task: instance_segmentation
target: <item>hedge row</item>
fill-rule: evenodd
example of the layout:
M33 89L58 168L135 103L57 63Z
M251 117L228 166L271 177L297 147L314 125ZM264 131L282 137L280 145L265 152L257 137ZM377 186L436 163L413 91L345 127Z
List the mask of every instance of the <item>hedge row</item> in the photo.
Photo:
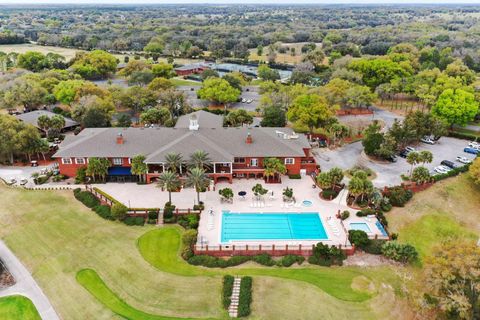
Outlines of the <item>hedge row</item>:
M450 137L467 140L475 141L478 137L477 135L461 132L453 131L449 131L448 136Z
M231 303L231 296L233 291L234 277L230 275L225 275L223 279L223 287L222 296L223 308L228 309Z
M76 199L83 203L87 207L92 209L97 206L100 205L100 201L96 198L94 194L88 191L83 191L79 188L75 189L74 190L74 195Z
M226 260L220 258L207 255L194 255L189 257L187 261L192 265L201 266L212 268L217 268L215 267L224 268L236 266L244 263L249 261L253 261L259 264L266 266L280 266L289 267L295 263L302 264L306 259L302 256L292 255L288 255L284 256L279 260L274 260L270 255L266 254L259 254L261 255L249 256L233 256Z
M251 311L250 307L252 300L252 278L248 276L244 276L246 277L242 277L240 285L240 291L238 309L238 316L240 317L244 317L250 315Z
M433 179L436 181L440 181L447 178L451 177L456 176L461 173L467 172L469 169L470 164L465 164L465 165L453 169L444 174L438 174L433 176Z

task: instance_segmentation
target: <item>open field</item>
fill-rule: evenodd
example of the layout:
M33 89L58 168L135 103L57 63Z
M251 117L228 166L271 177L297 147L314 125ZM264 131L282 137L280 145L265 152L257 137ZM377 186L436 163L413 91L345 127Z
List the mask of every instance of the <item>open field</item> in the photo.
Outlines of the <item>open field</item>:
M27 320L40 320L41 318L32 302L27 298L23 296L19 295L14 295L0 298L0 316L2 320L20 320L18 319Z
M463 174L457 177L445 180L420 193L416 194L410 202L403 208L394 208L387 216L391 232L398 232L400 241L407 242L415 246L419 252L421 257L427 255L433 246L446 240L464 238L476 240L480 231L480 186L474 184L467 174Z
M32 273L62 318L69 319L117 319L116 310L105 306L109 299L100 302L84 288L76 279L78 271L85 269L93 269L102 282L94 281L94 285L103 283L101 298L109 291L126 305L141 313L174 317L206 318L227 319L226 313L221 307L220 295L221 287L221 275L225 273L248 274L260 279L255 286L254 318L258 319L287 318L297 317L308 319L314 314L325 319L349 319L354 312L358 319L375 319L380 314L378 310L395 308L399 301L393 292L400 293L398 279L390 268L325 268L308 266L288 269L259 267L253 264L229 270L207 269L190 266L178 256L181 229L177 227L129 227L119 223L103 220L74 199L71 192L29 191L1 187L0 200L4 205L0 210L0 235ZM317 308L294 309L296 314L289 310L292 299L299 305L301 301L313 301ZM359 282L366 282L369 289L351 285ZM393 295L393 299L384 302L380 297ZM298 297L292 298L289 292L298 292Z
M302 46L307 43L282 43L281 46L287 48L287 53L276 53L276 63L292 64L296 64L301 62L302 58L302 54L301 50ZM257 61L268 61L268 51L269 53L268 47L264 47L262 56L257 55L257 49L249 49L250 53L249 60ZM289 48L295 48L295 53L293 56ZM317 44L317 48L321 46L321 44Z

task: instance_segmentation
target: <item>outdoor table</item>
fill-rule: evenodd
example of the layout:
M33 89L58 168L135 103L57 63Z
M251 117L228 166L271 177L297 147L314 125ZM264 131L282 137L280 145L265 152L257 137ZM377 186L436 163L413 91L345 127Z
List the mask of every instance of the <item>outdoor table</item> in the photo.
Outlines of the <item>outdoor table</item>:
M246 191L241 191L237 193L239 194L238 195L242 197L242 198L246 198L245 197L247 193Z
M31 162L31 166L33 167L37 167L38 166L38 162L36 160L32 160Z

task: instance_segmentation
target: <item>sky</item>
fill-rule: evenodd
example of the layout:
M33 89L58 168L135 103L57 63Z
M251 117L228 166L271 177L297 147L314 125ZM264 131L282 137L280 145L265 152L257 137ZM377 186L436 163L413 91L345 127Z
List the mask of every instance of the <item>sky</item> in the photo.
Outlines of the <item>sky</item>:
M51 4L78 4L82 3L95 4L156 4L179 3L192 3L203 4L207 3L216 4L227 4L231 3L250 4L304 4L308 3L321 4L401 4L410 4L414 3L425 4L443 4L447 3L458 4L480 4L480 0L398 0L0 0L0 4L16 4L29 3L42 4L46 3Z

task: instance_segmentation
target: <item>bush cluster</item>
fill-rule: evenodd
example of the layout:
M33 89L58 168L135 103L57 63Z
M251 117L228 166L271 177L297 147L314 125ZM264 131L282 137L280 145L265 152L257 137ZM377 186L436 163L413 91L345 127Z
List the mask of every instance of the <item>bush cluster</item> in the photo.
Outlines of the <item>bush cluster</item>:
M196 229L191 229L185 231L182 236L182 242L183 246L181 255L183 259L188 260L195 255L192 249L195 244L197 240L198 233Z
M383 244L381 250L384 256L393 260L398 261L404 263L412 262L416 260L418 256L416 249L412 245L399 243L396 241L391 241Z
M128 208L124 205L120 203L114 203L111 208L111 213L114 218L121 220L125 219L126 216L128 211Z
M250 306L252 301L252 278L248 276L244 276L246 277L242 277L240 285L240 291L238 309L238 315L239 317L243 317L248 316L251 312Z
M349 218L350 216L350 212L348 210L344 210L340 215L340 219L343 220L345 220Z
M360 217L364 217L370 215L375 215L376 213L374 209L369 208L365 208L361 210L356 213L356 216Z
M448 136L450 137L467 140L474 141L478 138L476 135L467 133L453 131L449 131Z
M81 167L77 169L75 179L75 184L81 184L85 183L87 175L86 177L86 175L87 167Z
M179 216L177 220L178 224L179 224L186 229L197 229L199 225L199 215L197 214L189 214L185 215Z
M329 247L328 245L322 243L318 243L315 247L313 251L313 255L309 257L308 261L309 263L324 266L338 265L342 265L346 257L345 253L340 249L334 246Z
M323 199L333 199L337 197L338 193L336 190L330 189L324 189L326 190L322 190L321 195Z
M174 213L176 206L174 205L170 202L166 202L164 208L164 219L169 220L173 219L174 217Z
M292 174L288 175L289 179L301 179L301 175L299 174Z
M405 206L406 203L412 198L413 194L414 193L410 190L406 190L404 187L400 186L395 186L390 188L389 189L388 187L386 196L389 200L389 202L392 206L401 207Z
M126 225L131 226L142 226L145 224L145 220L144 217L126 217L123 221Z
M225 275L223 278L223 286L222 297L223 307L227 310L231 303L231 296L233 291L234 277L230 275Z
M361 230L349 230L348 234L349 242L353 244L358 248L364 249L368 244L369 246L370 240L366 232Z
M116 219L112 216L110 207L107 205L97 205L99 206L95 206L92 210L98 214L101 217L108 220L114 220Z
M78 188L74 190L74 194L75 198L81 202L86 206L89 208L93 208L101 204L100 203L100 202L91 192L87 191L83 191L79 188Z
M220 268L224 268L236 266L244 263L249 261L253 261L259 264L266 266L281 266L288 267L295 263L301 264L305 261L305 257L294 255L287 255L278 260L274 260L271 256L267 254L263 254L252 256L234 256L229 259L225 260L220 258L215 257L206 255L195 255L191 254L189 258L187 258L188 263L195 265L199 265L211 268L219 267ZM182 257L186 258L189 254L184 241L184 248L182 253Z

